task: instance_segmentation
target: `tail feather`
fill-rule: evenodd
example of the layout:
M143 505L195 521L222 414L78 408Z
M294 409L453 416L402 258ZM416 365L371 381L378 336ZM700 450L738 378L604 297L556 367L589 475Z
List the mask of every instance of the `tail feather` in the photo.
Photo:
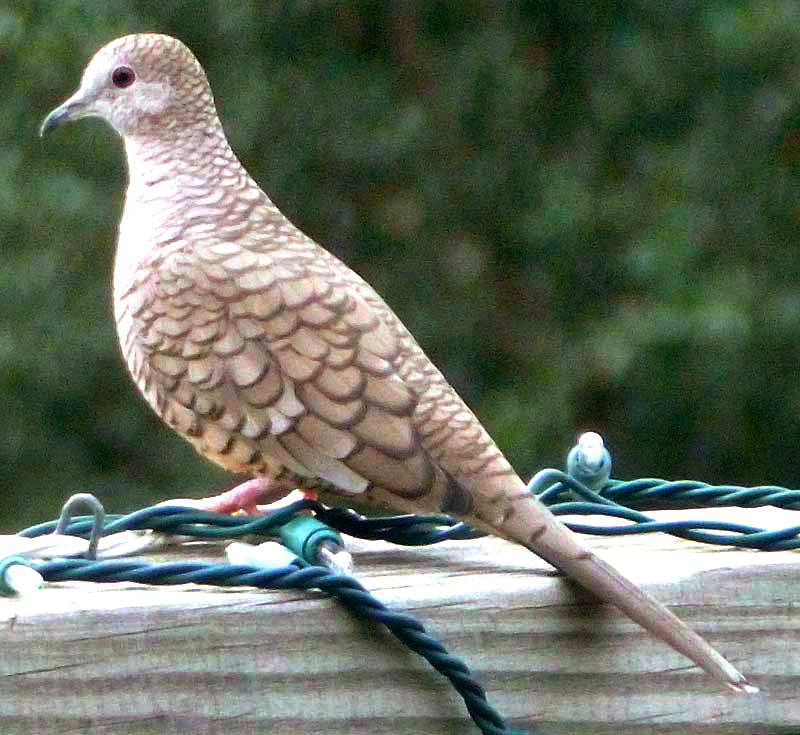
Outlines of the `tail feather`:
M562 571L602 599L614 605L637 623L687 657L718 680L737 692L750 693L758 690L737 670L700 636L659 602L581 544L573 533L557 521L543 504L529 494L521 495L513 499L502 521L488 531L524 546Z

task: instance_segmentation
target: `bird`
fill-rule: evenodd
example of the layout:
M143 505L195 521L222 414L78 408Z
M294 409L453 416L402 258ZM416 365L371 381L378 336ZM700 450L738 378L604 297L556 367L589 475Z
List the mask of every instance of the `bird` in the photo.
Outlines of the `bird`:
M205 72L193 53L178 38L143 32L115 39L99 50L85 68L78 90L42 121L41 135L69 121L95 116L107 122L123 139L128 168L128 186L118 234L113 276L114 313L122 352L134 382L154 411L204 457L250 479L207 505L211 508L250 507L260 498L277 499L299 487L335 504L364 503L406 513L442 512L460 518L478 529L522 545L630 617L737 693L758 690L687 624L585 546L531 493L481 424L388 305L365 280L290 222L245 170L228 143Z

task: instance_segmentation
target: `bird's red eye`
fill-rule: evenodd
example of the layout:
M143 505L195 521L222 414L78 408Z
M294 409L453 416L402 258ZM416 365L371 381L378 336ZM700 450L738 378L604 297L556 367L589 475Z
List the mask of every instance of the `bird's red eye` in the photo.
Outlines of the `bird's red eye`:
M112 73L111 80L114 85L119 88L125 88L131 85L135 80L135 73L130 67L124 66L119 66Z

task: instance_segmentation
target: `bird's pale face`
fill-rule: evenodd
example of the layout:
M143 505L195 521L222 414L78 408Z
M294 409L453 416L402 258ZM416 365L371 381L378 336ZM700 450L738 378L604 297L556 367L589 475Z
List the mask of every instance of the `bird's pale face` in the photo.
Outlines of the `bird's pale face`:
M159 138L167 136L171 130L186 129L192 126L203 126L217 119L213 99L204 72L188 48L178 40L157 34L138 34L117 39L98 51L85 70L79 90L46 117L41 128L42 134L64 122L85 117L98 117L106 121L124 138L153 136Z
M85 70L79 90L51 113L42 124L43 133L65 122L85 117L97 117L106 121L122 136L133 136L160 123L169 117L167 113L176 102L176 91L169 78L155 78L150 74L145 60L136 58L128 49L106 47L95 56Z

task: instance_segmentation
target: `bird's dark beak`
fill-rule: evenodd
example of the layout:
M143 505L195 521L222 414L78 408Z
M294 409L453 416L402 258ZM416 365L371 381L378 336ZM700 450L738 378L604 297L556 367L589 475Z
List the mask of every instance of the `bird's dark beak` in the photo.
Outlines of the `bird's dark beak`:
M62 124L85 116L88 112L88 106L79 91L67 100L61 105L53 110L46 116L41 125L39 131L40 136L44 136L47 133L58 127Z

